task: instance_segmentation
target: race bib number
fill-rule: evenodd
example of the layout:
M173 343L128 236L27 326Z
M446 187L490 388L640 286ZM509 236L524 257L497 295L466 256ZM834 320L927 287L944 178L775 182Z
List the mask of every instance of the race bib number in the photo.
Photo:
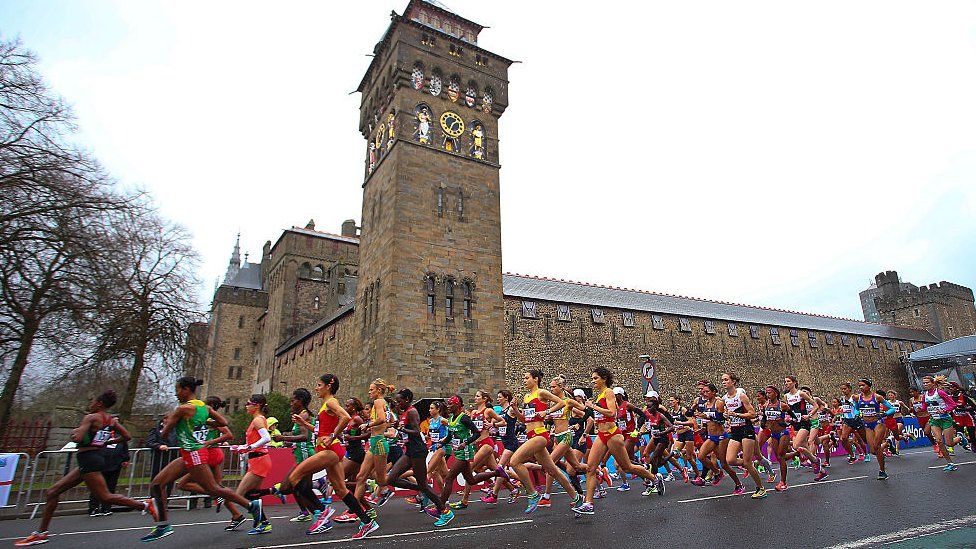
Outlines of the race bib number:
M112 439L112 433L111 429L106 427L96 432L92 440L91 446L104 446L108 440Z
M193 436L197 443L202 443L206 442L209 432L208 428L206 426L202 426L202 427L194 431L193 432Z
M429 434L430 440L434 443L438 443L440 440L440 435L439 431L430 431Z
M625 420L618 420L616 423L619 429L624 430L626 430L626 426L627 424Z
M498 427L498 436L502 437L506 436L507 432L507 425L503 425Z
M781 415L782 415L780 410L773 409L769 409L765 411L766 418L769 420L776 420L780 419Z
M453 449L458 450L461 446L463 442L462 440L456 438L452 440L452 445Z
M605 419L605 416L601 412L594 410L593 414L594 420L598 420L597 421Z
M518 442L521 444L526 442L527 440L527 435L525 434L519 434L517 437Z
M533 421L537 414L536 409L532 406L526 406L523 410L524 417L526 422Z
M729 425L735 427L745 425L746 420L744 418L736 417L733 416L728 418Z
M478 430L480 431L484 429L484 420L479 418L480 419L474 419L473 422L477 429Z
M841 407L842 412L845 414L851 414L853 411L853 406L852 406L848 404L843 404Z

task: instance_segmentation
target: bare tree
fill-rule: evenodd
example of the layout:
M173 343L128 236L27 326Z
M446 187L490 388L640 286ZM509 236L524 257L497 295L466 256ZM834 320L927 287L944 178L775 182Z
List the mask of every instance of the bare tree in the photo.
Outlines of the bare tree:
M195 296L197 256L190 242L190 236L184 228L166 221L154 213L142 212L137 215L117 215L113 228L112 253L98 267L104 293L101 299L98 359L103 360L126 358L132 361L126 388L119 412L124 419L131 413L140 378L147 371L159 377L182 368L183 348L189 324L201 318Z

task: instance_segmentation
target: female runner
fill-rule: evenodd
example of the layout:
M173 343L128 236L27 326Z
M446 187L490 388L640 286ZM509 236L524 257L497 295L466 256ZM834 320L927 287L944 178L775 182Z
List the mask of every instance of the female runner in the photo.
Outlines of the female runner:
M430 451L433 455L428 463L428 471L436 486L443 487L444 481L448 471L445 459L451 455L451 447L446 442L448 438L448 421L446 417L448 413L447 408L443 401L438 400L431 403L429 409L428 432L428 438L431 442Z
M948 384L947 392L956 400L956 406L952 412L952 418L955 424L957 434L965 433L968 437L968 449L976 453L976 423L974 423L973 412L976 411L976 402L967 396L961 386L954 382ZM965 446L965 436L964 441Z
M559 472L547 449L550 438L550 434L544 423L547 410L550 414L565 407L567 403L547 390L539 388L543 375L540 369L531 369L524 374L524 382L527 392L523 399L523 408L515 411L517 418L525 424L527 439L514 453L511 459L511 466L518 476L527 493L528 503L525 512L530 513L535 511L543 496L536 489L525 463L531 460L542 466L545 472L553 476L567 492L572 500L572 507L579 504L581 497L566 477ZM551 408L548 403L555 403Z
M821 420L827 411L827 403L813 393L812 389L807 386L803 386L800 391L808 393L813 399L813 402L805 401L806 413L810 419L810 430L807 439L807 448L811 455L818 456L819 437L825 429L829 429L829 424L821 424ZM826 456L820 460L823 462L827 460Z
M378 486L387 486L387 455L390 449L385 433L391 424L391 413L384 397L394 390L394 386L386 383L383 379L378 378L371 383L368 391L372 404L368 426L370 434L368 451L356 479L355 497L364 502L364 507L370 508L363 498L366 492L368 476L373 475ZM393 490L387 489L381 494L376 506L383 506L393 494Z
M478 438L475 442L476 451L472 466L472 471L487 470L493 470L499 466L495 454L495 439L491 436L491 432L506 423L491 406L492 400L488 391L478 390L475 396L475 407L470 416L478 431ZM466 484L464 488L461 501L457 504L452 503L453 507L462 509L467 507L473 486ZM509 483L509 489L513 489Z
M930 417L930 415L926 408L924 397L918 389L913 387L909 390L910 398L910 404L912 411L918 422L921 429L932 445L934 451L941 459L941 447L934 438L928 425Z
M116 392L107 390L91 401L88 408L89 412L82 420L81 424L71 432L71 440L77 444L76 460L78 465L45 492L45 503L39 530L32 532L28 537L14 541L14 546L23 547L48 543L48 528L58 505L60 494L84 482L94 497L104 504L124 506L150 512L156 520L156 511L152 501L140 502L108 491L102 471L105 467L104 447L131 439L129 434L116 419L105 412L117 402ZM170 527L169 532L158 537L163 537L173 532Z
M222 474L225 455L219 445L233 439L233 435L228 426L217 427L211 417L193 433L195 439L201 443L208 453L208 462L217 485L222 484ZM198 494L205 494L204 490L197 484L190 479L189 475L184 475L176 484L178 489ZM210 396L204 401L215 412L228 405L217 396ZM215 511L219 513L222 505L225 503L222 498L217 498L215 507ZM228 508L234 516L240 514L233 508L232 504L228 504Z
M796 376L789 375L784 378L785 393L783 395L795 418L791 425L794 432L793 445L795 450L788 455L788 459L801 456L813 464L814 473L818 476L821 472L820 459L809 450L808 443L812 427L811 419L815 417L819 408L819 403L809 392L800 390ZM813 407L808 408L807 404Z
M502 409L500 416L505 423L498 426L498 435L504 449L498 461L499 467L508 467L512 456L518 447L516 427L518 423L513 405L513 395L510 391L502 389L497 395L497 399ZM491 493L481 498L482 503L495 504L504 479L500 477L495 479L494 485ZM514 503L520 491L511 484L510 490L509 503Z
M607 387L613 382L612 372L603 367L599 367L593 370L591 377L595 399L587 400L586 406L593 411L597 434L587 460L587 491L585 501L572 509L576 514L594 514L593 495L597 485L597 476L600 472L600 464L607 451L613 456L621 473L630 473L652 481L657 477L646 469L632 463L626 451L624 437L615 423L616 412L616 401Z
M857 400L852 393L852 387L850 383L844 382L839 387L842 394L840 401L841 418L843 423L840 436L841 442L848 454L848 463L853 465L857 460L857 453L853 445L850 440L852 434L861 439L865 439L865 425L858 408Z
M725 415L728 419L730 430L730 438L727 443L725 459L729 466L739 466L745 468L749 475L756 484L756 488L751 497L755 499L765 498L767 494L762 480L753 462L753 457L757 449L755 428L752 421L757 418L757 413L745 391L738 389L739 377L733 373L727 372L720 377L726 393L722 397ZM741 459L739 455L740 450L742 454Z
M763 414L767 401L766 393L764 389L760 389L754 395L756 402L755 407L760 426L757 433L757 459L767 475L766 482L771 483L775 481L776 477L776 473L769 456L775 455L775 449L772 445L766 446L766 452L770 454L768 456L763 453L763 447L769 439L771 435L769 429L765 427L765 420Z
M706 439L699 450L698 457L713 473L711 484L715 486L719 485L726 472L734 482L734 488L733 495L745 494L745 490L738 476L730 466L727 460L728 446L728 434L725 430L725 407L724 400L717 398L717 388L710 383L702 388L702 397L704 402L695 413L696 417L704 420L706 427ZM704 479L694 479L693 484L701 487L704 483ZM718 462L717 466L707 458L713 454Z
M394 464L388 476L388 485L418 492L431 501L437 509L445 509L443 501L433 491L427 483L427 465L426 461L428 450L423 440L419 426L420 422L419 413L413 405L413 394L411 390L405 388L398 391L395 396L394 405L400 413L397 430L400 434L403 454ZM448 508L446 515L442 514L438 519L436 525L440 527L449 523L454 517L453 512ZM410 482L402 477L411 470L416 482ZM420 498L421 508L426 507L424 500Z
M762 409L764 426L770 433L770 444L775 450L780 471L780 480L775 487L775 491L785 491L788 487L786 482L787 478L788 460L787 456L790 448L790 440L787 420L792 414L790 407L780 400L780 390L773 385L766 387L766 403Z
M194 398L196 389L204 381L191 377L182 377L176 381L176 395L180 405L167 416L160 434L165 438L174 428L179 442L181 459L171 461L151 480L150 489L158 516L158 523L141 541L150 542L172 534L173 530L167 521L167 501L166 486L188 473L192 481L211 496L222 498L227 502L236 503L249 510L253 519L253 528L257 527L264 518L260 499L249 501L241 494L220 486L215 482L209 462L210 452L205 450L203 445L192 434L211 417L217 427L228 425L225 418L210 408L203 402ZM234 519L225 530L234 530L245 520L241 515L238 520Z
M357 497L347 489L342 461L346 450L339 441L340 436L350 419L350 415L339 403L335 396L339 389L339 378L333 374L323 374L316 383L315 392L323 401L318 414L318 421L314 427L315 437L315 454L304 460L293 469L282 483L279 489L282 493L288 493L304 478L324 469L334 492L360 520L359 528L351 539L362 539L380 527L377 520L364 509ZM327 531L333 528L330 519L335 512L330 506L321 511L313 522L308 533L313 534ZM298 415L293 415L292 420L300 423L307 429L313 429L313 425Z
M674 395L669 398L668 411L673 420L675 427L675 441L672 453L676 453L682 456L684 462L692 468L696 479L701 476L697 463L694 436L695 421L692 414L690 418L688 409L681 404L680 396ZM689 482L687 468L683 468L683 473L686 483Z
M660 397L652 388L646 397L648 401L647 408L644 412L645 422L642 428L648 435L650 440L648 446L651 450L648 457L649 469L655 477L653 485L649 484L642 495L647 496L656 493L660 496L664 495L666 487L663 477L659 470L671 457L668 450L670 440L668 435L675 429L668 415L660 411ZM684 473L686 480L688 473Z
M278 442L288 442L294 445L293 453L295 458L296 466L314 454L314 427L315 421L314 416L308 408L311 401L311 393L305 388L294 389L290 403L291 413L300 417L313 428L306 428L300 421L292 421L292 435L273 435L272 439ZM300 480L294 488L294 496L300 510L299 514L292 518L290 522L308 522L313 520L312 512L320 508L310 501L318 499L313 490L312 477L308 475Z
M871 379L863 378L858 381L859 393L857 397L857 408L863 420L866 439L871 452L877 457L879 467L878 480L886 480L888 476L885 470L885 454L884 450L885 430L882 416L889 416L895 414L896 408L881 395L873 391ZM881 407L885 406L885 411L882 415Z
M951 413L957 405L955 400L942 389L945 377L926 375L922 379L925 392L923 396L925 403L925 407L930 416L928 424L931 430L932 436L937 442L941 452L941 457L945 459L947 464L943 470L947 472L955 471L957 467L952 461L952 457L947 448L959 442L955 432L955 425L951 417Z
M267 409L267 398L262 394L253 394L246 404L245 410L253 417L245 432L245 440L246 444L235 448L239 454L247 454L246 472L236 488L238 494L245 496L250 492L260 489L262 483L271 471L272 465L271 457L268 452L268 445L271 441L266 419ZM248 532L249 535L271 533L271 524L269 519L262 514L261 521ZM232 523L228 530L236 529L233 518ZM228 505L228 509L233 514L234 510L232 506ZM239 520L244 520L241 515Z
M617 425L624 435L625 439L625 444L628 456L633 456L638 438L636 426L636 415L643 412L638 407L629 402L628 396L622 387L618 386L613 388L613 392L617 405ZM631 489L625 472L621 476L621 484L618 486L617 491L628 491Z
M564 376L556 375L550 383L550 392L565 403L564 407L547 415L553 424L552 430L553 448L550 457L554 463L558 463L561 459L565 458L567 464L566 471L574 488L579 494L582 490L577 477L584 469L571 451L570 452L574 434L569 425L569 419L574 411L581 412L586 408L567 394L565 388L566 380ZM550 495L553 479L552 475L546 473L546 488L539 506L550 506Z

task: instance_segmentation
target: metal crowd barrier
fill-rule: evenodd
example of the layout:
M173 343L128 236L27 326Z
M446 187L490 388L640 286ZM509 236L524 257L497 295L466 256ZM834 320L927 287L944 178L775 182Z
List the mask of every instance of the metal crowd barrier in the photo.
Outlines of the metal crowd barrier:
M45 502L45 491L75 466L75 449L39 452L32 460L28 454L21 453L7 506L0 507L0 518L29 516L33 518ZM178 450L173 449L161 452L148 448L129 449L130 459L122 468L114 492L135 499L148 499L150 494L150 484L154 475L173 459L180 459ZM58 513L76 513L81 509L87 509L91 497L84 482L60 495ZM225 458L222 468L223 478L222 485L234 489L242 476L242 460L240 455L222 446ZM169 502L184 502L188 508L209 497L182 491L174 486L170 491Z

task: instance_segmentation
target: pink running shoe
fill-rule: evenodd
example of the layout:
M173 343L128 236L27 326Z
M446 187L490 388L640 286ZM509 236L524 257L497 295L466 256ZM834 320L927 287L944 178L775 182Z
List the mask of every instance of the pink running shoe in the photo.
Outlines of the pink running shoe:
M782 481L780 481L775 487L776 492L777 491L783 491L787 490L788 487L786 483Z
M734 492L733 490L732 495L743 495L745 494L745 490L744 486L740 485L735 487Z
M497 504L497 498L494 494L489 494L480 498L481 502L491 505Z
M700 475L694 479L690 481L690 483L696 486L705 486L705 482Z

